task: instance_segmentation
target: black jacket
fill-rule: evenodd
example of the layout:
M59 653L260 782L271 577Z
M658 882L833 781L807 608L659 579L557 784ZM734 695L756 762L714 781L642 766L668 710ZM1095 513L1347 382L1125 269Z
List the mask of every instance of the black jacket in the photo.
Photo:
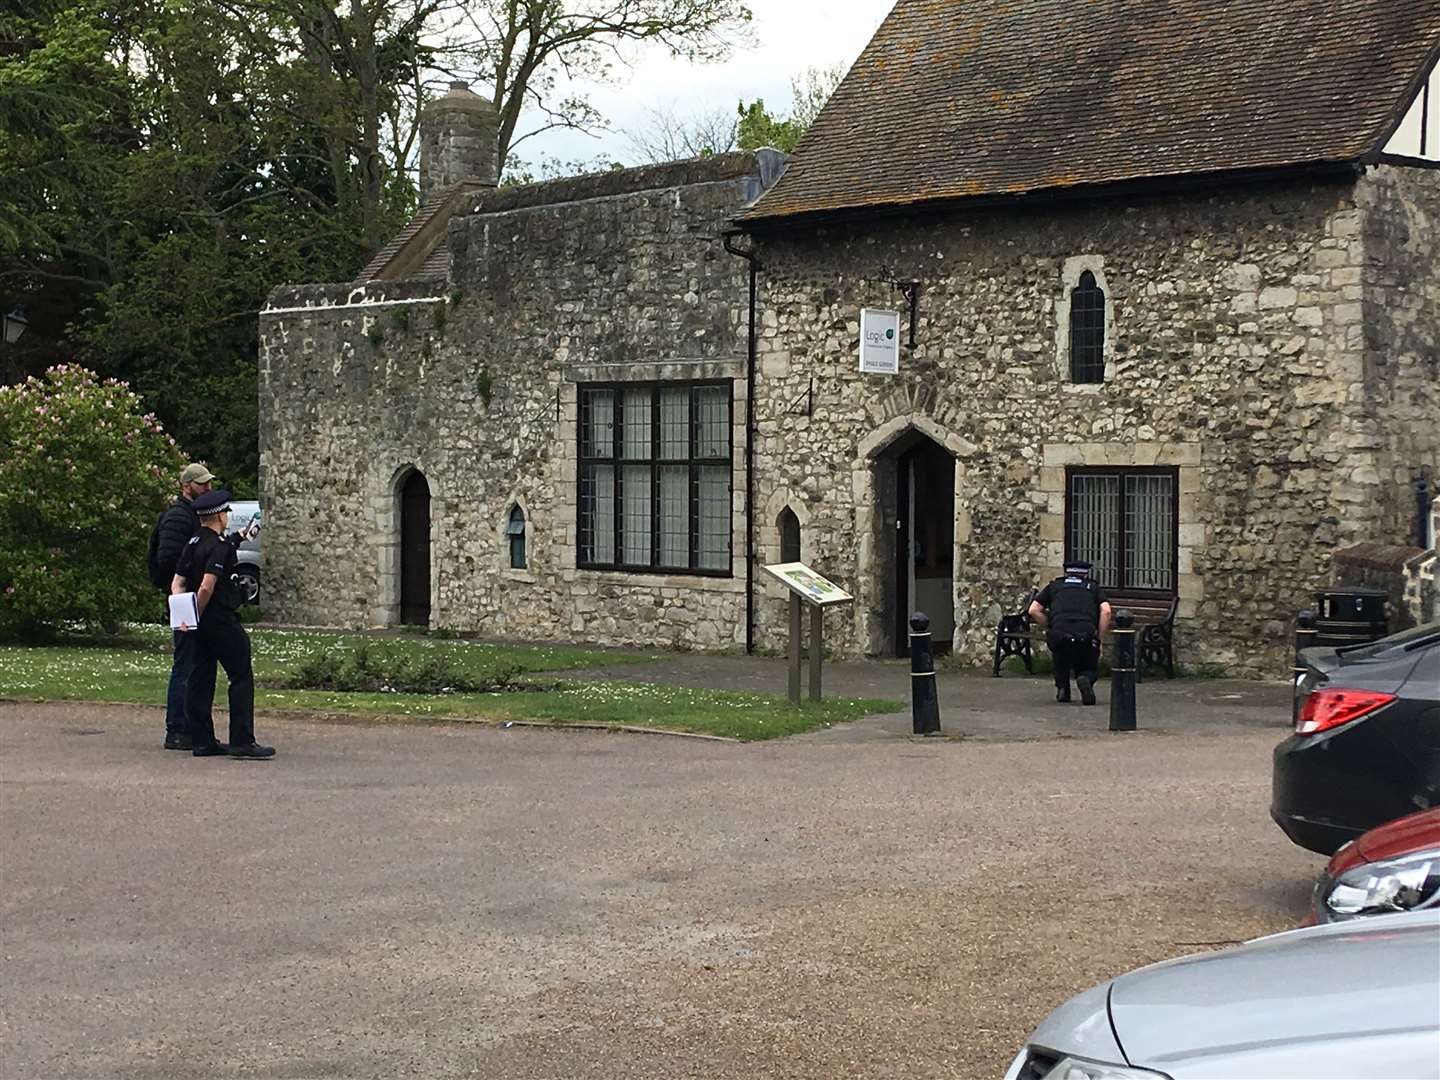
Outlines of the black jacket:
M159 567L167 574L165 592L169 591L169 577L173 575L182 551L199 529L199 519L189 500L179 496L164 512L158 522L157 560Z

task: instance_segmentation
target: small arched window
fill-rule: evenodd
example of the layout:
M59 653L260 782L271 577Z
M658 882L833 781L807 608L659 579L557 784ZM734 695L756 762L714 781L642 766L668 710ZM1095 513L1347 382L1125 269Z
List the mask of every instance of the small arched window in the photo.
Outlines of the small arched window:
M787 506L779 515L777 523L779 528L781 545L780 561L784 563L801 562L801 530L799 520L793 511Z
M523 510L517 505L511 509L505 532L509 542L510 567L514 569L527 569L526 530L526 522Z
M1094 273L1087 270L1081 274L1078 284L1071 294L1070 322L1071 378L1074 383L1100 384L1104 382L1105 309L1106 299L1104 291L1098 286Z

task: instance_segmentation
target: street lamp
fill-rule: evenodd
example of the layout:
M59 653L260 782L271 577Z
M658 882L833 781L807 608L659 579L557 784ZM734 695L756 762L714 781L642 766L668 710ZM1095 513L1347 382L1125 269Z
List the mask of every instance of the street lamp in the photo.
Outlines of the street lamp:
M28 319L23 305L17 304L14 309L3 317L3 328L4 340L7 345L13 345L19 340L28 326Z

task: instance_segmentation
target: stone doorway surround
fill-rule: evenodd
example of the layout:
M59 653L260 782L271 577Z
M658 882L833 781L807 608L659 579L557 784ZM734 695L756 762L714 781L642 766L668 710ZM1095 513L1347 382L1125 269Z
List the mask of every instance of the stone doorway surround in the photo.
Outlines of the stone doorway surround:
M963 458L975 452L976 447L926 414L915 411L896 412L859 443L852 465L852 482L855 511L855 531L857 538L855 648L869 656L894 654L894 612L887 607L887 581L894 576L892 521L888 521L880 500L884 481L880 475L892 446L912 432L928 438L955 457L954 488L955 509L952 582L957 584L964 578L964 549L971 536L970 494L966 482L967 473ZM958 620L959 609L952 584L952 596ZM892 407L904 398L891 398Z
M1100 467L1106 466L1127 467L1166 466L1178 469L1177 511L1178 523L1177 556L1177 588L1181 602L1176 615L1181 618L1193 617L1204 594L1203 579L1194 572L1195 554L1208 542L1207 529L1199 514L1201 485L1202 447L1199 442L1177 443L1143 442L1125 443L1043 443L1039 487L1047 499L1039 527L1046 565L1036 579L1043 581L1060 574L1065 552L1066 467L1071 466Z
M430 625L439 625L439 594L435 560L440 532L439 510L441 498L434 471L425 469L414 460L392 470L386 479L373 481L378 493L369 502L375 558L375 605L371 611L370 625L377 627L391 627L400 625L401 522L401 503L404 486L411 475L418 472L424 477L430 493L430 566L429 571Z

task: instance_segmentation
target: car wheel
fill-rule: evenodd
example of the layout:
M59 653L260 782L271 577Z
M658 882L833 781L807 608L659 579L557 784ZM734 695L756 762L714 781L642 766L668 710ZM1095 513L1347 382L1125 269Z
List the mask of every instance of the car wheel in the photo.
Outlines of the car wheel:
M255 566L243 565L238 568L233 576L234 583L241 589L244 603L258 603L258 599L260 587L259 570Z

